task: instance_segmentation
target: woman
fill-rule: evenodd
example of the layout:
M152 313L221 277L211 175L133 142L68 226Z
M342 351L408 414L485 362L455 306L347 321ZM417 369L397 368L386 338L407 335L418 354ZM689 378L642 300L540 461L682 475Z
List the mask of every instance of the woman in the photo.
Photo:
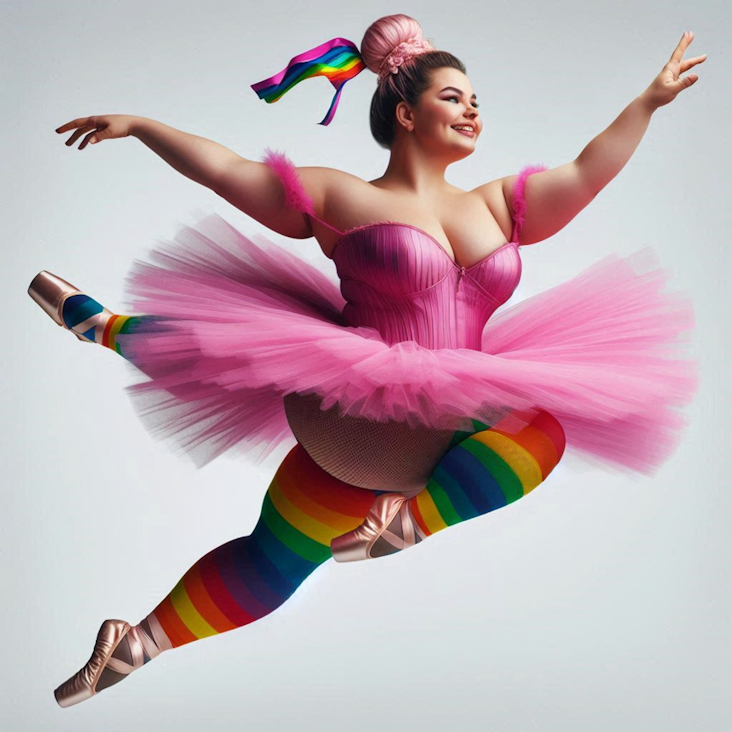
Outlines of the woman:
M67 145L87 133L79 149L103 140L134 135L184 175L208 187L273 231L295 238L315 237L337 269L342 291L320 273L277 245L259 246L216 217L180 232L173 244L152 253L153 264L138 264L129 280L145 316L119 316L53 274L41 272L28 291L59 325L119 352L151 379L132 388L142 414L204 464L230 448L270 450L294 434L298 441L274 475L253 533L217 547L195 563L161 603L135 627L117 619L103 622L89 663L54 692L61 707L77 703L116 683L165 650L250 623L280 606L315 568L332 556L342 561L383 556L418 543L439 530L498 508L526 494L546 478L569 445L612 466L651 474L674 449L683 420L671 407L689 402L697 385L694 363L668 357L694 320L687 300L661 292L665 279L659 268L637 273L629 260L610 257L581 275L486 322L514 291L522 271L518 247L540 242L563 228L621 170L640 141L653 112L698 78L678 76L705 57L681 61L692 36L685 34L662 73L575 161L551 170L536 165L467 192L445 183L444 169L474 152L483 127L475 93L460 60L425 43L416 20L397 14L380 19L367 30L359 53L351 42L338 38L295 57L284 71L253 87L270 102L300 81L322 72L338 90L323 125L332 121L343 84L365 66L379 74L370 116L374 138L392 154L385 175L369 183L336 169L296 168L283 154L267 153L264 164L243 159L221 146L147 119L115 115L72 120L56 132L75 130Z

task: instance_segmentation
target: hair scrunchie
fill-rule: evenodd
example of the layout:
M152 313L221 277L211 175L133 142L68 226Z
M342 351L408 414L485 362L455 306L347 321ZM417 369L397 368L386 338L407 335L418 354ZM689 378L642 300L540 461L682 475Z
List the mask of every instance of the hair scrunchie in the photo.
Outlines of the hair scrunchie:
M383 61L378 76L378 82L381 83L391 74L397 74L401 65L406 61L413 57L429 51L435 50L431 43L425 39L415 37L407 40L397 45Z

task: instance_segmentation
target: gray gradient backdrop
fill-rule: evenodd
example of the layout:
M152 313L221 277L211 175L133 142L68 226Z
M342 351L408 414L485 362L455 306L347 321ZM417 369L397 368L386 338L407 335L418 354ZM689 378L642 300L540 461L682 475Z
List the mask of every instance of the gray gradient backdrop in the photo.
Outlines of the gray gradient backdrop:
M2 5L3 266L0 271L6 308L2 390L2 651L0 727L5 730L355 730L441 729L514 731L695 730L726 732L730 729L730 507L727 416L730 408L724 336L731 249L727 171L730 167L729 2L614 2L592 7L583 2L370 3L368 8L245 3L87 2ZM217 211L246 232L270 233L202 187L181 176L134 138L80 150L67 148L53 129L80 115L136 113L212 139L256 160L269 144L286 151L297 164L335 166L368 179L382 174L388 155L370 139L367 116L376 77L366 71L346 86L336 120L329 128L318 126L334 91L324 78L302 83L274 106L259 101L249 85L280 70L292 56L337 35L359 42L370 22L393 11L413 14L436 44L464 59L487 125L475 155L448 170L449 181L466 189L540 161L553 168L577 156L659 73L686 28L697 33L687 56L709 53L697 83L655 114L635 156L599 197L558 235L523 252L524 276L512 303L562 282L613 251L627 255L649 244L696 303L702 384L682 446L653 479L602 472L568 455L542 487L507 509L441 533L414 551L379 561L321 567L282 608L258 623L171 651L116 687L71 710L57 708L51 690L87 662L99 624L109 616L139 622L203 553L252 529L276 462L258 468L224 457L200 471L146 434L122 388L131 381L126 363L107 350L81 343L52 323L25 294L28 282L42 268L59 274L115 310L123 311L123 280L133 259L201 214ZM335 277L315 243L270 236Z

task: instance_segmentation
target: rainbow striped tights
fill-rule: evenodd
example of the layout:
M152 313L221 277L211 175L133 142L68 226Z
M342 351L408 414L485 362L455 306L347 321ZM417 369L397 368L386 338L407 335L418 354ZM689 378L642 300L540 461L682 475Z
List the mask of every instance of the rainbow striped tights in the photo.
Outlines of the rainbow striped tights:
M374 500L375 492L348 484L325 472L298 443L280 464L264 497L260 518L251 534L226 542L196 561L167 595L140 624L149 635L154 635L162 651L244 626L268 614L283 604L315 569L331 557L330 540L360 526ZM500 424L492 427L475 422L475 433L457 433L450 449L445 454L425 488L409 500L412 515L426 536L509 504L531 491L547 477L563 454L565 443L562 427L548 412L542 412L517 435L501 431ZM114 338L119 332L134 333L134 326L148 316L114 316L108 320L101 343L124 356ZM96 301L77 300L80 309L75 318L72 297L63 318L69 325L86 317Z

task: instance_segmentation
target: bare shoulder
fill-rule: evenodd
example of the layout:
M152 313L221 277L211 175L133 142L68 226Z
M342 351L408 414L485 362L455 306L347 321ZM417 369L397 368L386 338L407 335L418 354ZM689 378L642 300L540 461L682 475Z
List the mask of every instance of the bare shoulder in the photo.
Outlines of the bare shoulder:
M336 192L353 193L355 185L368 185L356 177L336 169L323 167L294 167L294 178L290 166L284 166L277 170L267 163L240 158L222 172L212 188L216 193L243 212L273 231L292 238L303 239L312 237L313 233L309 220L304 213L308 208L307 201L301 200L293 206L291 196L296 199L309 198L312 202L316 215L322 217L322 212Z
M317 213L322 212L343 199L356 194L364 194L374 187L362 178L338 169L326 167L299 167L297 171L304 188L313 201Z
M333 168L311 166L313 167L300 167L296 169L303 186L315 205L322 208L331 197L346 189L350 192L369 185L366 181L356 176L341 170Z
M474 188L469 193L477 195L482 199L501 228L507 240L511 240L513 223L512 222L510 193L512 189L512 182L517 176L505 176Z
M358 217L358 212L379 207L379 197L380 189L370 182L350 173L338 169L323 167L303 167L297 169L304 188L312 200L316 216L321 219L345 226L354 216Z

